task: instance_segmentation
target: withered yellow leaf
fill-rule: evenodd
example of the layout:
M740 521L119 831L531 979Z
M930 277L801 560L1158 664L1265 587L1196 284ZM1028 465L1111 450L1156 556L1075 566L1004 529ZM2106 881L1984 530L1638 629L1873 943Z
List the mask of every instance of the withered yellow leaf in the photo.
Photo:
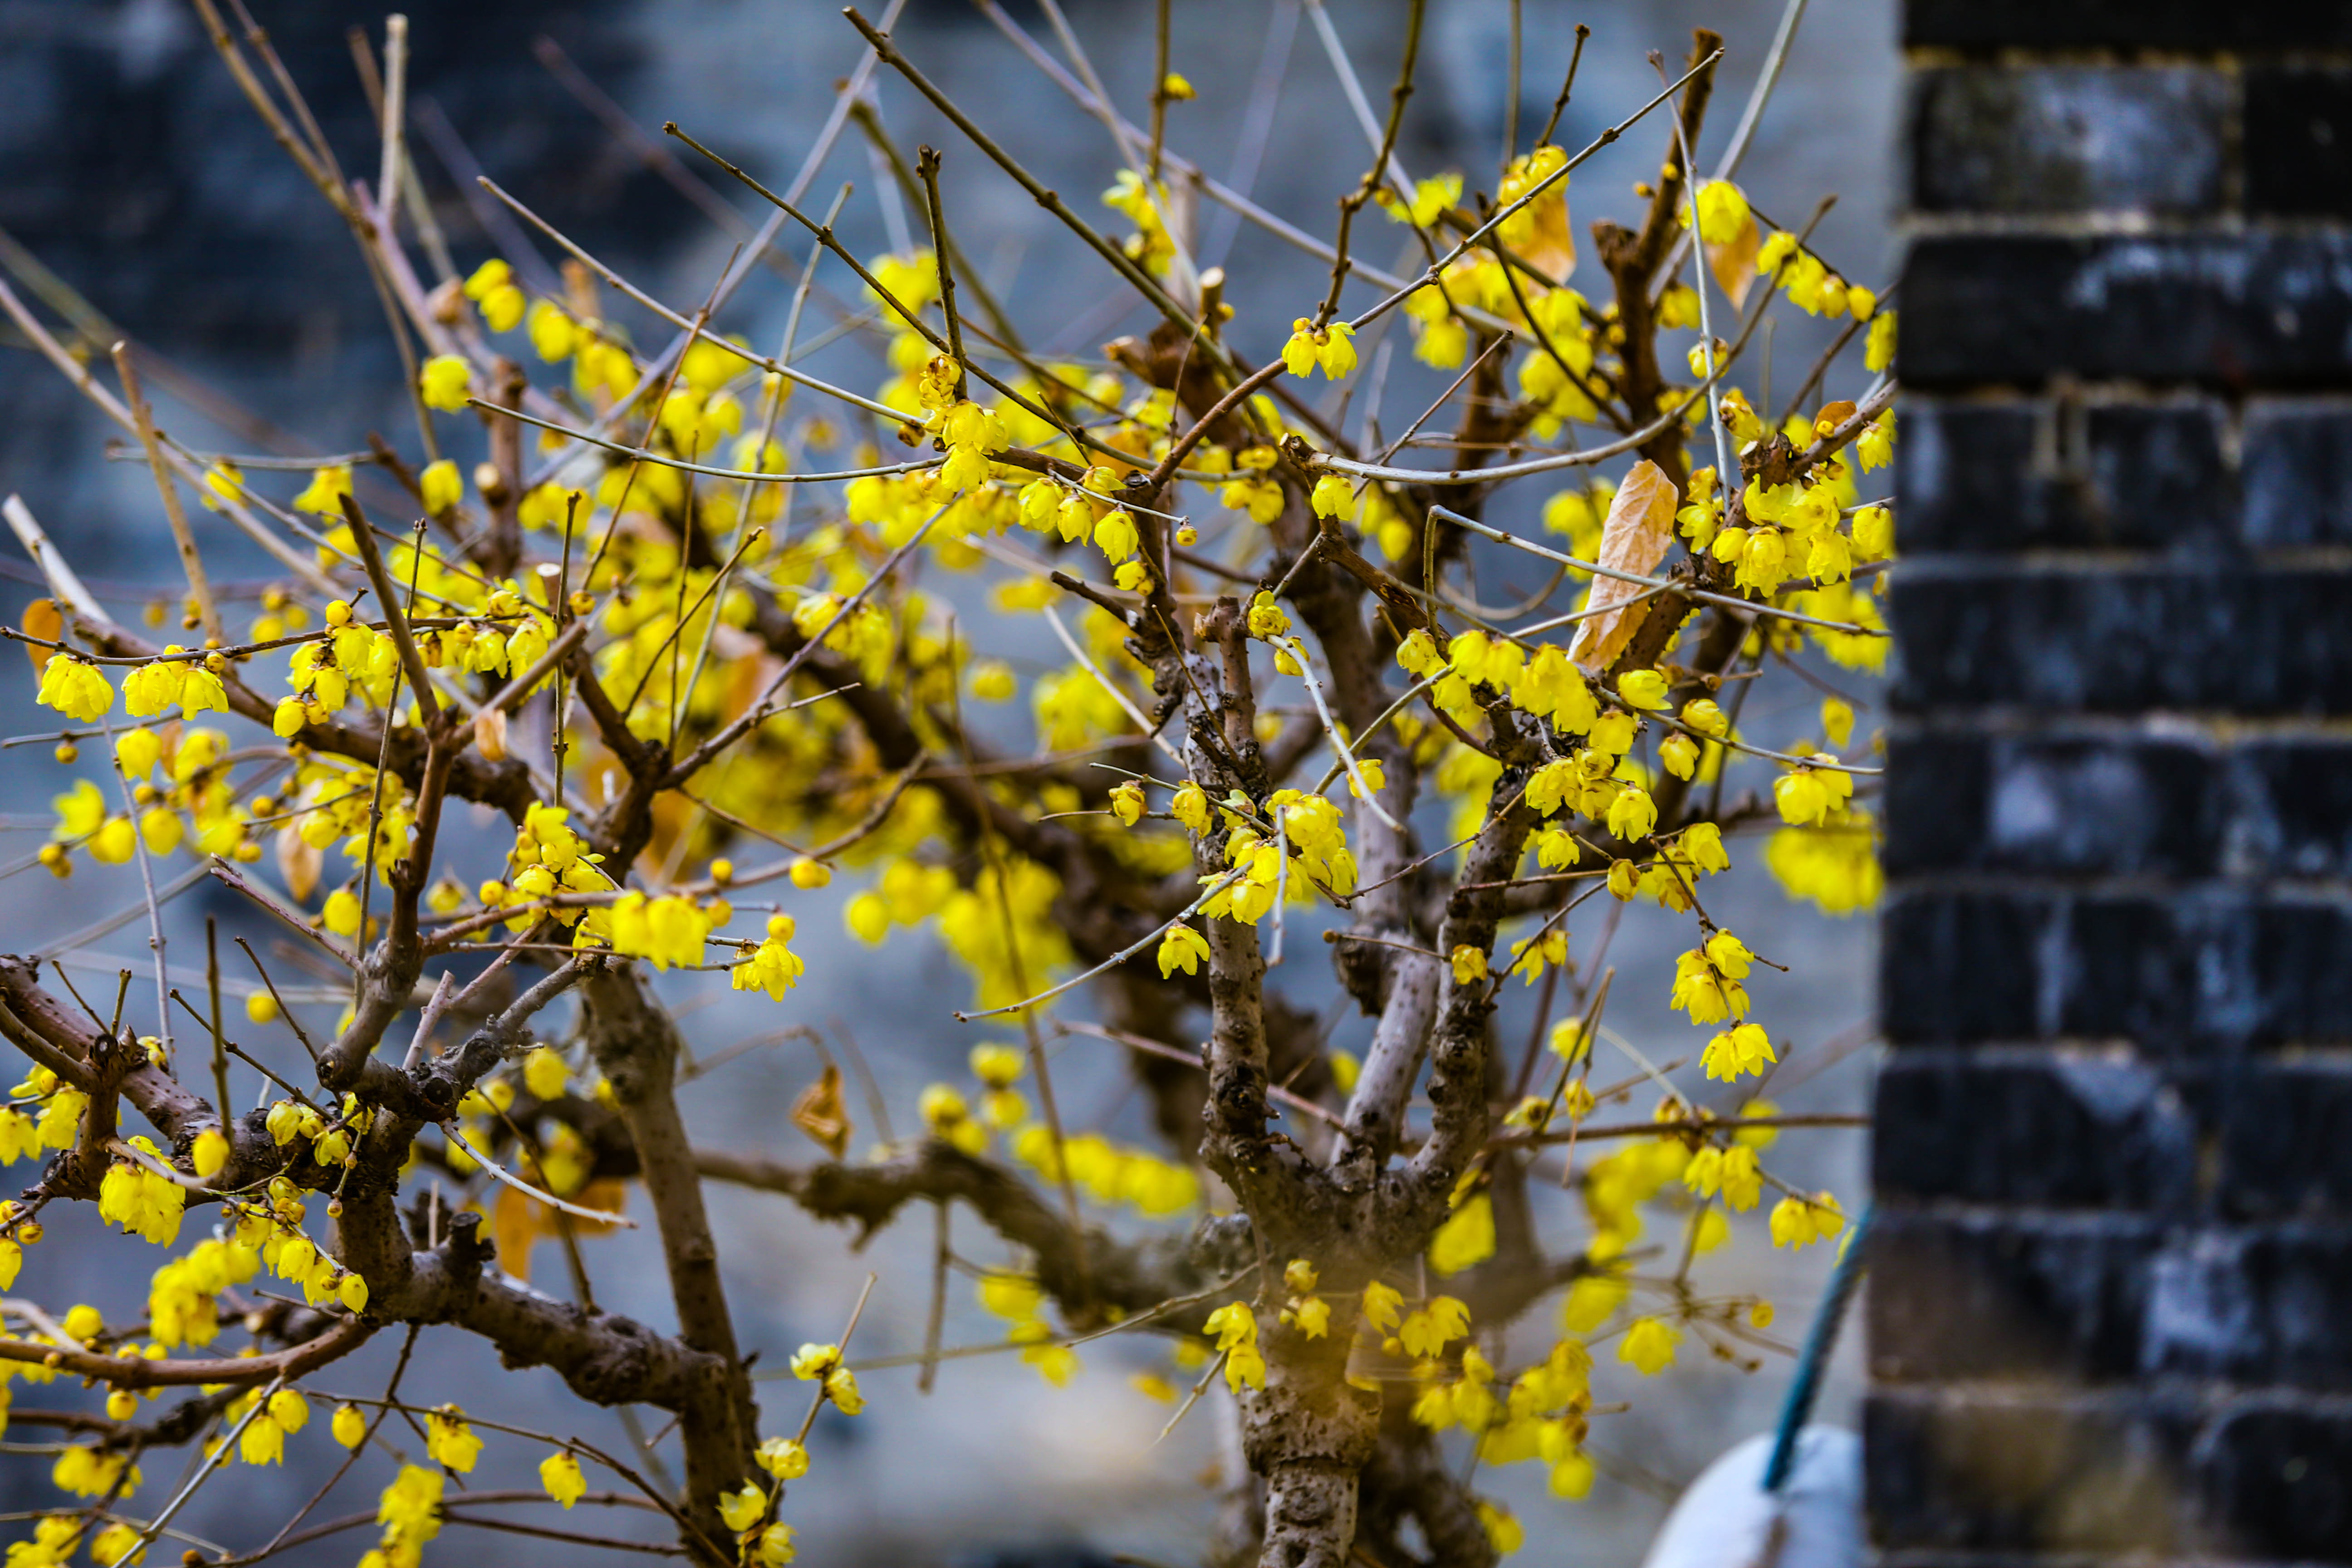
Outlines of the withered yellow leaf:
M509 721L505 710L486 706L476 713L472 725L475 746L488 762L495 763L503 762L508 754Z
M1761 247L1760 229L1751 214L1735 237L1722 244L1708 244L1705 247L1709 268L1722 292L1728 298L1735 310L1742 309L1748 293L1757 280L1756 261Z
M289 892L298 903L307 903L317 888L323 864L322 851L305 843L298 826L290 825L279 830L275 846L277 865Z
M575 1238L604 1234L617 1228L610 1223L564 1215L547 1204L515 1188L502 1184L498 1187L490 1218L499 1268L520 1281L530 1282L531 1250L539 1240L559 1238L567 1224ZM589 1183L569 1200L582 1206L616 1214L625 1210L627 1191L623 1182L608 1178Z
M29 604L25 611L23 629L29 637L53 643L61 640L63 626L62 616L57 605L47 598L37 598ZM27 646L26 650L37 673L45 672L49 660L56 656L56 648Z
M802 1092L791 1110L793 1123L838 1160L845 1154L853 1129L842 1095L842 1077L837 1066L827 1063L820 1079Z
M1553 279L1566 279L1574 269L1577 253L1565 196L1558 202L1541 198L1526 209L1532 220L1532 230L1514 247L1520 258Z
M1596 563L1618 572L1648 575L1664 557L1672 537L1677 491L1664 471L1651 460L1642 459L1633 466L1617 489L1604 524ZM1569 656L1588 670L1604 670L1630 641L1639 618L1636 611L1608 609L1643 591L1634 584L1595 575L1583 609L1601 612L1581 622Z

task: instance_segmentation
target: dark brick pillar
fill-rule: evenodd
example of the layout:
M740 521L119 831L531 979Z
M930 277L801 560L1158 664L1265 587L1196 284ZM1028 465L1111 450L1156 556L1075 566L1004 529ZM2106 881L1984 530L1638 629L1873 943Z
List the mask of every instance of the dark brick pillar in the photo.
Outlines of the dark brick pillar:
M1867 1447L1873 1540L1890 1564L2118 1557L2352 1563L2352 6L2330 0L1908 0L1911 248L1901 297L1900 543L1893 610L1902 654L1889 763L1882 1019L1892 1051L1878 1089Z

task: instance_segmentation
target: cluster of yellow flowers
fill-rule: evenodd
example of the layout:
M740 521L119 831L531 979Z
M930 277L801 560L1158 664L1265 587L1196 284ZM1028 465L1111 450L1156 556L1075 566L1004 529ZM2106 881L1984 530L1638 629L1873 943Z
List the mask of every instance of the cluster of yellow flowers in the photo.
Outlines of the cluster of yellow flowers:
M1190 1164L1162 1159L1140 1148L1124 1147L1096 1132L1075 1133L1062 1138L1057 1160L1055 1140L1050 1127L1033 1122L1013 1133L1013 1156L1047 1182L1059 1183L1066 1165L1072 1184L1101 1204L1124 1203L1148 1217L1165 1217L1187 1212L1200 1204L1202 1195L1199 1179Z

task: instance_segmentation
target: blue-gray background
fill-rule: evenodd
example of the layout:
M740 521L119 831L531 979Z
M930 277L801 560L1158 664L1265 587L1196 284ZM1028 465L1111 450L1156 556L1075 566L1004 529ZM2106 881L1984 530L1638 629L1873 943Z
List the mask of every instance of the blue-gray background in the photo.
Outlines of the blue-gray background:
M415 448L380 311L348 236L252 118L185 7L170 0L0 0L0 226L130 334L250 416L241 430L160 394L159 418L200 448L350 451L373 429ZM734 242L541 68L532 43L548 35L647 132L672 118L772 181L795 170L858 49L854 33L822 0L464 5L412 5L412 95L443 113L478 165L634 279L681 305L700 300ZM1129 1388L1129 1373L1165 1365L1156 1342L1090 1346L1084 1375L1060 1392L1001 1356L950 1363L926 1400L907 1371L870 1374L868 1414L817 1423L814 1468L786 1506L811 1561L831 1563L1086 1562L1089 1552L1185 1563L1204 1541L1217 1421L1206 1406L1155 1449L1165 1410ZM1742 181L1784 223L1837 194L1817 246L1853 277L1883 287L1890 263L1895 45L1886 0L1814 0ZM1699 1362L1686 1341L1684 1363L1593 1434L1610 1471L1582 1504L1549 1499L1538 1465L1481 1477L1530 1526L1527 1562L1617 1563L1635 1557L1674 1489L1732 1441L1769 1426L1788 1363L1751 1375ZM698 1051L788 1022L846 1022L866 1049L903 1131L921 1083L954 1075L977 1035L949 1021L968 984L927 937L901 934L877 954L841 935L836 910L858 878L806 900L807 980L782 1010L680 986ZM0 358L0 490L18 490L100 591L173 587L170 548L144 468L100 460L110 430L12 336ZM906 1224L859 1256L779 1200L713 1193L742 1339L776 1367L803 1338L832 1338L869 1268L881 1275L858 1349L878 1354L919 1346L929 1284L929 1226ZM1657 89L1646 50L1682 59L1695 24L1723 30L1729 45L1702 164L1723 144L1781 10L1776 0L1528 5L1522 136L1549 110L1578 20L1594 30L1559 141L1576 147ZM880 81L883 115L902 144L942 147L958 236L1046 348L1082 357L1141 320L1118 314L1116 282L895 79ZM1084 211L1118 166L1108 137L957 0L915 0L896 31L909 53L982 124ZM1759 1007L1805 1060L1867 1018L1872 932L1787 906L1759 870L1734 873L1709 908L1794 973L1758 985ZM1400 153L1415 174L1457 167L1488 189L1503 134L1508 9L1501 0L1432 0L1423 69ZM1281 70L1281 106L1251 189L1261 203L1318 232L1368 154L1304 18ZM1171 111L1171 144L1226 176L1275 13L1266 0L1179 0L1173 59L1202 96ZM257 7L352 171L373 171L377 154L344 30L383 31L380 12L342 0ZM696 1134L714 1145L811 1155L782 1113L814 1068L803 1047L755 1052L686 1091ZM528 1426L562 1427L580 1413L549 1373L502 1373L478 1343L428 1332L406 1389ZM182 1519L194 1534L248 1550L322 1479L335 1455L320 1424L293 1442L285 1469L212 1487ZM66 1219L29 1260L18 1289L55 1306L87 1298L128 1311L161 1254L124 1239L78 1249L88 1221ZM1662 1007L1678 932L1654 910L1633 913L1616 942L1618 1024L1654 1060L1694 1055L1699 1038ZM1322 268L1245 226L1230 254L1242 342L1263 356L1322 291ZM0 884L0 946L22 952L136 899L131 878L85 870L64 886L34 870ZM1147 0L1073 0L1068 14L1116 97L1139 119L1152 65ZM1753 1215L1706 1278L1773 1297L1790 1339L1809 1317L1828 1258L1771 1253ZM1067 1040L1055 1060L1066 1113L1133 1140L1149 1134L1109 1048ZM1574 226L1635 210L1630 184L1654 171L1660 129L1647 124L1576 176ZM641 1232L591 1251L601 1303L667 1324L651 1246ZM1776 1172L1859 1199L1860 1135L1793 1135L1772 1156ZM1332 8L1375 101L1390 81L1404 7L1386 0ZM873 167L853 132L816 186L858 183L842 226L862 254L887 247ZM0 753L0 804L20 828L74 775L35 746ZM42 1431L18 1426L0 1464L0 1510L48 1501ZM572 1562L576 1549L453 1529L429 1554L436 1561ZM419 159L462 268L491 248L429 142ZM173 965L198 962L204 913L258 940L244 911L201 888L170 910ZM1866 1051L1780 1096L1791 1110L1860 1110ZM781 329L786 286L761 274L723 324L768 344ZM968 592L986 647L1032 668L1061 659L1035 626L985 618ZM1749 705L1748 727L1764 735L1812 732L1812 698L1800 689ZM530 1486L540 1447L493 1439L474 1484ZM1780 388L1801 377L1822 339L1801 320L1774 346ZM316 1380L321 1389L381 1390L389 1343ZM0 688L9 733L52 727L22 680ZM215 575L260 580L267 563L217 527ZM977 1343L1002 1332L957 1289L947 1342ZM859 387L877 378L870 355L847 344L814 365ZM373 1506L380 1462L319 1510L324 1520ZM11 544L0 604L11 620L34 591ZM348 1563L368 1543L355 1530L288 1559ZM1399 357L1389 407L1443 384ZM770 1384L769 1428L797 1426L801 1389ZM1855 1356L1847 1343L1827 1413L1850 1418ZM96 949L143 963L143 919ZM625 1445L610 1414L586 1411L584 1435ZM163 1496L176 1461L152 1457L145 1501ZM1601 1398L1639 1381L1604 1359ZM1349 1016L1333 1044L1360 1051L1366 1024ZM995 1257L968 1221L957 1232L971 1256ZM0 840L10 860L37 845L29 829ZM254 1046L282 1061L292 1042L259 1032ZM22 1405L71 1397L16 1384ZM541 1254L541 1282L561 1288L559 1259ZM1013 15L1043 38L1045 20L1026 5ZM1520 1337L1539 1343L1549 1304Z

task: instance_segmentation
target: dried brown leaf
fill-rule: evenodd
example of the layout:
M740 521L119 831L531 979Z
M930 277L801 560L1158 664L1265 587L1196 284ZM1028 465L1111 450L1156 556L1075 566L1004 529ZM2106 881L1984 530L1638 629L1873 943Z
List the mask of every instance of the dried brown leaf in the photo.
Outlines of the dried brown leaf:
M792 1108L791 1118L795 1126L838 1160L845 1155L853 1130L842 1092L842 1075L837 1066L827 1063L820 1079L802 1092Z
M1677 491L1662 468L1646 458L1635 463L1616 491L1604 524L1597 561L1601 565L1621 572L1648 575L1664 557L1672 537ZM1570 658L1590 671L1604 670L1631 639L1639 616L1622 608L1582 620L1570 652ZM1644 591L1636 584L1608 577L1595 576L1584 609L1604 611Z

